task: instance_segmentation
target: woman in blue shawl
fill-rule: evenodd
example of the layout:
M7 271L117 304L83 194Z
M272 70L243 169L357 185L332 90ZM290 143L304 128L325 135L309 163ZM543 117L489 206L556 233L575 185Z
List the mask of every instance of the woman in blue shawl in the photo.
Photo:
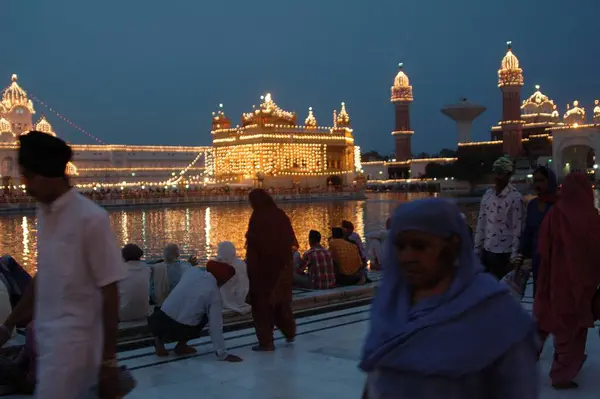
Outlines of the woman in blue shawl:
M473 251L473 242L459 210L455 205L440 199L429 199L401 205L393 214L391 231L385 247L383 277L373 304L370 329L363 350L360 368L368 373L366 395L369 399L496 398L534 399L538 397L538 380L537 359L538 343L537 332L532 319L510 295L508 291L491 276L485 273Z

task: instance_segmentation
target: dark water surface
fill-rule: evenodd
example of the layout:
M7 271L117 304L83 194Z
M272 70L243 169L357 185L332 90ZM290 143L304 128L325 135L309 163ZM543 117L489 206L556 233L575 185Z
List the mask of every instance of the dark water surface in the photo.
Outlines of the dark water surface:
M243 256L244 236L251 211L249 206L237 204L224 204L222 205L203 205L174 208L166 208L111 210L109 215L120 245L135 243L144 249L147 257L161 256L162 250L167 243L179 243L182 254L193 254L204 260L215 255L217 244L222 241L232 241ZM324 237L328 237L331 226L337 226L345 219L353 222L358 233L364 237L365 232L381 229L390 213L399 203L427 197L429 194L401 193L368 194L368 199L361 201L286 203L281 205L291 219L302 250L308 248L308 232L312 229L320 231ZM36 217L31 215L0 215L0 253L13 255L28 271L35 272L37 252L36 231ZM477 214L479 198L456 200L472 225Z

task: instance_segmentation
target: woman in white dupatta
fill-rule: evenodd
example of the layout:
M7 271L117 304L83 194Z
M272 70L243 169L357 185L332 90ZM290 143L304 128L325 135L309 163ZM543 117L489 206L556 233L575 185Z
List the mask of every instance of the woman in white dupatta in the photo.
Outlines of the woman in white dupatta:
M250 305L246 303L246 299L249 288L249 281L247 273L247 267L245 262L237 256L235 247L233 242L225 241L218 244L217 255L214 260L220 262L228 264L235 268L236 273L229 281L220 288L223 305L223 309L229 309L241 314L245 314L251 311Z

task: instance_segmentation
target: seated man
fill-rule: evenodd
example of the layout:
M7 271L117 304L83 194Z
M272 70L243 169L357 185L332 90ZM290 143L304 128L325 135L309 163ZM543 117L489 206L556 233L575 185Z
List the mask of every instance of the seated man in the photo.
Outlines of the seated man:
M15 259L9 255L5 255L0 258L0 280L6 285L10 298L10 302L13 309L15 307L23 295L29 283L32 279L31 275L21 267Z
M318 231L312 230L309 233L309 243L311 248L305 252L302 258L302 266L296 270L294 281L295 285L303 288L316 289L323 289L334 288L336 284L336 276L331 253L321 245L321 235Z
M128 244L123 247L122 252L123 259L127 268L128 276L123 280L119 282L120 300L120 309L119 316L121 321L145 320L148 315L149 309L150 285L150 278L151 270L149 266L141 261L144 252L135 244Z
M176 341L175 354L184 355L195 353L195 349L186 344L189 340L198 336L209 322L209 331L217 357L221 360L232 362L238 362L242 359L232 354L227 354L222 329L223 321L221 296L219 287L226 283L235 273L235 269L231 266L220 264L218 267L207 269L196 267L188 268L184 273L179 283L164 302L161 308L156 310L148 319L148 325L155 338L155 347L157 356L167 356L169 352L165 349L164 340Z
M344 238L349 241L353 243L357 246L359 253L361 259L362 265L361 273L363 273L366 279L367 273L367 256L362 239L354 230L354 226L352 222L346 220L342 220L341 226L343 233Z
M336 285L349 285L364 284L365 278L361 271L363 266L359 251L356 245L344 239L342 228L332 228L332 237L329 242L329 250L332 256L334 262L336 274Z
M188 262L179 260L180 253L179 248L176 244L168 244L164 251L164 259L159 263L152 265L151 272L151 298L153 303L160 306L169 294L175 287L178 283L184 271L188 268L197 265L197 259L191 256Z
M382 259L384 244L387 237L389 233L390 223L390 218L387 218L385 225L385 229L372 232L366 234L367 246L368 250L367 251L369 259L371 263L371 270L381 270Z

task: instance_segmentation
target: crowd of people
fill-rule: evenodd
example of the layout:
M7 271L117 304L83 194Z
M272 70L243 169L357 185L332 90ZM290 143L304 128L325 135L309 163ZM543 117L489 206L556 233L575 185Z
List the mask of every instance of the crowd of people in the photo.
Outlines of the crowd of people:
M596 264L600 256L600 217L595 207L591 182L583 172L573 172L566 177L559 191L555 175L548 167L539 166L533 174L537 197L525 204L522 196L509 182L515 167L513 160L504 155L494 163L495 186L483 196L474 237L457 207L441 199L417 201L399 206L392 217L388 240L384 245L383 278L373 304L370 330L364 347L360 366L368 375L363 398L376 399L391 397L431 398L435 397L456 398L479 397L502 398L537 398L540 390L537 364L548 336L554 337L554 352L550 375L552 387L559 390L578 388L576 378L587 358L585 351L588 331L600 317L600 269ZM533 280L533 317L526 313L514 298L522 299L529 277ZM525 267L525 259L531 259L531 266Z
M296 339L296 324L292 310L292 291L294 284L317 289L367 282L367 259L383 271L372 307L371 322L361 356L360 367L367 375L363 398L538 398L539 392L538 361L548 335L554 337L554 354L550 377L554 389L576 389L575 379L586 359L585 349L588 330L598 317L600 269L596 268L600 222L590 182L584 173L570 173L559 191L552 171L540 166L533 175L538 197L527 204L510 182L515 163L506 156L493 163L497 184L484 195L474 235L457 206L440 198L403 203L394 211L383 231L367 235L375 242L367 251L348 220L332 229L326 250L319 231L309 232L310 248L303 255L297 254L298 243L290 220L266 190L256 189L247 194L252 211L246 234L246 259L240 259L232 242L220 242L217 256L201 266L195 257L182 261L176 244L166 246L163 260L144 262L142 249L132 243L119 250L106 211L71 188L64 170L73 153L67 144L55 137L34 131L20 137L19 163L28 193L39 202L38 251L38 273L31 279L12 258L0 259L0 315L5 321L0 327L0 345L8 342L16 326L28 326L27 342L20 355L7 366L0 362L0 376L16 385L22 384L43 399L79 399L90 393L108 399L122 397L135 386L135 380L116 360L118 321L147 319L158 357L170 355L164 344L175 341L175 355L190 355L196 350L187 343L208 327L217 359L237 363L243 359L228 352L223 335L223 309L252 314L258 342L251 350L270 353L276 349L273 330L277 326L289 345ZM532 318L514 297L520 298L531 274L535 288ZM526 258L532 258L531 268L524 266Z

